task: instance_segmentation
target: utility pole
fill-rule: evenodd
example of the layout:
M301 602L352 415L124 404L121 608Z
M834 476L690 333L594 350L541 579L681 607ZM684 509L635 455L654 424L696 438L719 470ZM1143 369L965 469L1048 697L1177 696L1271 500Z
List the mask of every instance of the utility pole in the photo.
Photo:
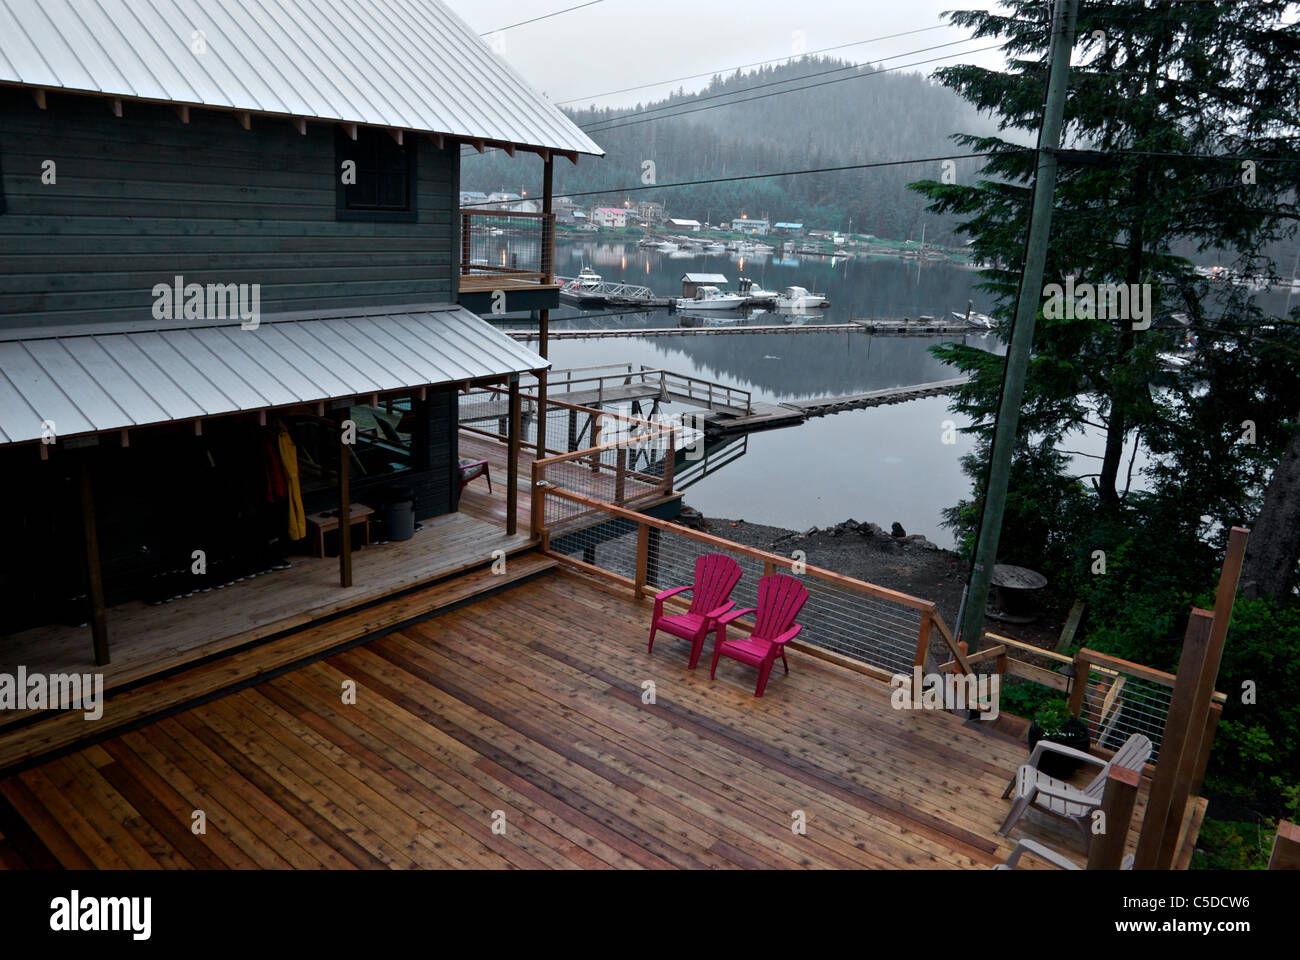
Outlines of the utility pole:
M1055 0L1052 18L1048 82L1043 121L1040 128L1028 239L1012 334L1008 348L1003 386L995 428L979 535L958 636L967 642L970 653L979 647L993 567L996 562L1025 379L1032 348L1036 317L1042 298L1042 283L1051 225L1058 166L1056 152L1060 146L1078 4L1078 0Z

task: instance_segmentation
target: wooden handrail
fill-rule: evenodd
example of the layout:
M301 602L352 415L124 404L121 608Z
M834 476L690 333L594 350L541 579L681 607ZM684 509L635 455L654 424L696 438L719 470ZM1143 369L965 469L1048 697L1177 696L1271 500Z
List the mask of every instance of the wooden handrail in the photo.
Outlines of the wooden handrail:
M683 536L698 542L765 562L771 562L780 567L788 567L793 563L792 559L730 541L664 520L612 505L583 495L548 486L545 493L609 514ZM821 568L808 565L805 572L815 578L919 610L928 614L934 611L933 602L852 578Z

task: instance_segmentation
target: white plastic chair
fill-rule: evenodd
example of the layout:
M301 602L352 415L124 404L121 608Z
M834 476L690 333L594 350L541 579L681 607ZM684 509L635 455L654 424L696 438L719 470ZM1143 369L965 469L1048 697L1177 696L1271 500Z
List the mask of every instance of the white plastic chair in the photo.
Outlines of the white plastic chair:
M1141 772L1152 752L1152 742L1143 734L1133 734L1108 762L1088 753L1042 739L1035 746L1028 763L1020 767L1003 794L1003 799L1015 793L1013 804L998 833L1004 837L1032 805L1060 818L1073 822L1081 829L1086 840L1090 839L1089 816L1100 806L1109 770L1114 766ZM1080 788L1042 773L1036 768L1044 752L1056 753L1102 767L1101 771L1087 786Z

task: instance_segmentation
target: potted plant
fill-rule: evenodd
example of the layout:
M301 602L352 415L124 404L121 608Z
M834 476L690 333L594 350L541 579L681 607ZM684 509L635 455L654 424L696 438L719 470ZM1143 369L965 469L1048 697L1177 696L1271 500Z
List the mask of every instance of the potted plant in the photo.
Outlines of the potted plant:
M1028 744L1031 751L1040 740L1046 740L1086 752L1090 745L1090 735L1086 722L1072 715L1065 699L1058 698L1047 702L1034 714L1028 733ZM1046 751L1040 757L1038 769L1049 776L1067 780L1083 763L1058 753Z

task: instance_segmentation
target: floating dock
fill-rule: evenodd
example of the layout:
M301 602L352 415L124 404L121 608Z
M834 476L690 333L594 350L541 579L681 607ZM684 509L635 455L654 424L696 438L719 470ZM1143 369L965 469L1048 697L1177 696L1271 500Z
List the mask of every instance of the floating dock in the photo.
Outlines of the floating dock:
M983 333L987 330L962 323L935 321L903 320L864 320L845 323L822 324L802 323L748 325L741 323L713 326L587 329L549 329L548 340L687 336L701 336L751 334L802 334L855 332L879 335L929 335L951 333ZM511 337L522 340L536 339L540 335L538 330L512 330L500 328Z

